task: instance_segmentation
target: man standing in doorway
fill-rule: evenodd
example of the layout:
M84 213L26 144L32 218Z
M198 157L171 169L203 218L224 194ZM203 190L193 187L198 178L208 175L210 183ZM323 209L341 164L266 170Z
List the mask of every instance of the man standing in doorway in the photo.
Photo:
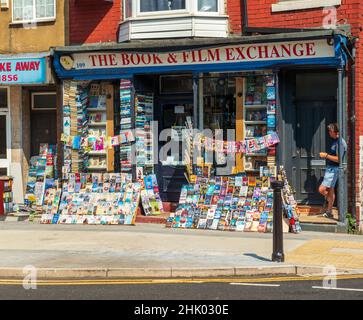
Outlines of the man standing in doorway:
M335 199L335 186L338 179L339 169L339 129L337 123L327 125L329 135L333 140L329 153L324 152L320 152L320 157L326 159L326 165L327 165L323 181L319 188L319 193L325 197L325 211L322 216L329 218L333 218L332 210ZM344 139L342 139L343 151L343 156L347 150L347 145Z

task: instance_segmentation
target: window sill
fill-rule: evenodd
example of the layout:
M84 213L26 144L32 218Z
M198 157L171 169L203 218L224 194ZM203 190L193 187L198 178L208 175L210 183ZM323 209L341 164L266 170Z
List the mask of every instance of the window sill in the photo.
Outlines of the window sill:
M280 12L298 10L303 10L317 8L333 6L337 6L341 5L342 1L340 0L296 0L294 1L288 1L280 2L276 4L272 4L272 12Z
M136 21L155 20L180 18L187 17L185 18L196 17L203 17L220 18L224 18L222 19L228 18L228 15L214 14L208 14L204 13L200 14L201 13L195 14L188 13L185 13L181 14L177 14L148 16L140 16L127 18L120 22L122 23L120 24L131 21Z
M48 19L39 20L29 21L16 21L9 23L9 26L29 25L33 25L52 22L55 22L56 20L55 18L52 18Z

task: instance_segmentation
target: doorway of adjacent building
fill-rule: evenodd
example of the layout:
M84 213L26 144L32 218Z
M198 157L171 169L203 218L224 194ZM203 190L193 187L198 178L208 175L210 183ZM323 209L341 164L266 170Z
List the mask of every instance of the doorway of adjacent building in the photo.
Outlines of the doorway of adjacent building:
M4 175L8 175L10 163L11 151L11 137L10 126L9 109L8 104L9 106L9 96L8 89L0 86L0 176Z
M319 158L319 153L328 151L332 142L327 132L327 125L337 121L337 89L338 85L337 74L335 71L323 70L317 71L289 71L283 75L282 88L282 125L280 134L283 142L281 157L281 162L285 167L289 178L296 192L297 201L301 204L316 205L321 205L324 199L318 192L318 187L322 181L326 165L326 160Z
M56 92L33 92L31 95L31 156L39 155L40 145L45 143L50 144L57 144L57 130L56 107Z

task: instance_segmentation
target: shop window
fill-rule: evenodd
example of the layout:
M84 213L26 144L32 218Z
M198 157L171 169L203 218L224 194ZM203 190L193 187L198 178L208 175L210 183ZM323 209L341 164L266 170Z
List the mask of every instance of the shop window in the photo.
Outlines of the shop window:
M235 129L236 111L235 95L236 87L234 78L229 78L222 74L211 77L207 77L203 79L204 94L203 98L204 108L203 112L204 114L204 128L213 130L218 129L224 129L226 136L226 129Z
M6 88L0 88L0 109L7 109L8 107L8 92Z
M32 96L32 110L55 110L56 108L56 97L57 97L55 92L35 92L37 93L32 93L31 98Z
M13 0L12 4L13 8L12 18L13 22L29 22L29 21L33 22L50 21L55 20L56 16L56 0Z
M165 94L191 93L192 93L193 89L193 85L192 76L190 75L184 75L178 76L172 75L174 76L160 76L160 93Z

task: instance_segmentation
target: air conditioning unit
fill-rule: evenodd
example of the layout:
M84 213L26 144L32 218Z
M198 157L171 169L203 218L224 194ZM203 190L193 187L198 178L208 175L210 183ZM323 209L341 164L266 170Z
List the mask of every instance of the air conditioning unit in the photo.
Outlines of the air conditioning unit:
M1 9L5 8L9 8L9 0L0 0L0 7Z

